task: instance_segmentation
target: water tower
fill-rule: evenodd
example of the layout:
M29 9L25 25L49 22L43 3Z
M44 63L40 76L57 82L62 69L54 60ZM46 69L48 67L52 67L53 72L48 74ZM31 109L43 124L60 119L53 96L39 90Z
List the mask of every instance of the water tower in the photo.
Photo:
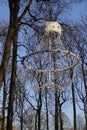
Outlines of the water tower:
M63 44L61 40L61 27L59 23L58 22L48 21L43 24L45 25L42 25L42 35L39 44L39 49L32 52L22 58L22 62L24 66L27 70L31 76L29 77L33 76L32 81L30 77L30 80L29 78L31 86L35 89L40 89L44 90L45 88L52 89L56 89L59 91L63 91L70 87L74 77L74 71L75 67L79 62L79 57L75 54L70 51L69 51L65 49Z

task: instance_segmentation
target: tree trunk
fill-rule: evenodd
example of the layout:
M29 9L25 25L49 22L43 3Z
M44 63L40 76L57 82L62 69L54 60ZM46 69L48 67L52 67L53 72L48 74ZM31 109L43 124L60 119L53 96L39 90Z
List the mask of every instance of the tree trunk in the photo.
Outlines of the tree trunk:
M7 38L6 40L4 52L2 62L0 68L0 88L2 86L2 82L4 78L7 68L10 55L11 48L11 44L13 40L12 36L13 37L14 30L13 27L9 26L9 28Z
M85 118L85 130L87 130L87 112L84 112Z
M19 4L20 0L8 0L9 4L10 16L10 21L8 34L6 43L5 44L5 50L2 62L4 65L3 64L4 70L4 72L6 72L8 65L9 58L11 49L11 44L13 44L13 50L12 55L13 53L12 60L12 64L11 79L10 84L9 97L8 106L7 121L7 130L12 130L13 113L13 108L14 98L15 88L16 74L16 70L17 64L16 66L17 58L17 45L18 31L19 27L18 26L18 18L17 18L19 11Z
M41 95L42 97L41 93L41 89L39 89L39 94L38 107L38 130L41 130L41 113L42 103L42 99Z
M16 76L16 72L17 62L16 64L17 60L17 43L18 33L18 29L17 29L14 34L13 45L13 51L12 64L11 78L10 85L9 95L9 99L8 103L9 101L8 106L7 120L7 130L12 130L12 126L13 116L13 106L14 100L15 88Z
M55 90L55 130L58 130L58 97L57 90Z
M87 130L87 102L86 100L85 112L85 121L86 125L85 123L86 128L85 126L86 130ZM87 98L87 95L86 96Z
M63 130L63 125L62 116L61 105L59 105L59 110L60 122L60 130Z
M4 82L3 95L3 101L2 114L2 127L1 125L2 130L5 130L6 124L5 123L5 118L6 120L5 116L5 112L6 102L6 94L7 96L6 91L6 84L5 79L4 77Z
M36 111L35 120L35 130L37 130L37 115L38 113Z
M21 102L21 106L20 110L21 108L21 112L20 123L21 129L19 130L23 130L23 102L21 100L22 104ZM23 98L22 96L21 98Z
M45 92L46 96L45 94L46 106L46 114L47 126L47 130L49 130L49 123L48 110L48 102L47 93L47 89L46 87Z
M85 73L84 69L85 71L84 65L84 61L82 57L82 71L84 84L85 91L86 99L85 97L84 108L84 112L86 125L86 130L87 130L87 86L86 83L87 85L86 81L87 83L86 79L87 81Z
M14 0L16 1L10 0L8 0L9 4L10 16L10 20L8 32L5 44L5 47L3 55L2 60L0 67L0 88L2 85L2 81L3 83L4 76L7 70L8 66L9 59L11 50L11 45L13 41L14 37L15 28L19 25L17 24L18 20L17 17L19 10L19 0Z
M74 124L74 130L78 130L77 129L76 116L76 108L75 95L74 84L72 82L72 96L73 108L73 112Z

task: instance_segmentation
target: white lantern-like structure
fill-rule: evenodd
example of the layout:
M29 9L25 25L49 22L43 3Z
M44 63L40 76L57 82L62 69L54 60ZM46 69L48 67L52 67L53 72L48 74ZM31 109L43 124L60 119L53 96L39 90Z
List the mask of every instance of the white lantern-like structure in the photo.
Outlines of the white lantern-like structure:
M43 47L47 49L53 49L54 48L59 49L63 49L64 47L63 43L61 41L61 37L60 39L61 33L61 27L59 23L58 22L49 21L45 22L45 23L42 27L42 33L43 31L40 43L41 47L43 48Z
M61 34L61 27L59 23L58 22L54 22L48 21L50 22L46 22L44 25L44 32L49 33L50 32L54 32L59 34L60 36Z
M70 76L71 70L74 70L75 66L79 63L79 57L75 54L65 49L60 37L61 35L61 30L62 30L60 25L58 22L48 21L42 26L42 34L39 45L36 47L38 48L36 51L32 52L24 57L23 56L22 62L25 67L29 72L30 78L30 80L32 76L32 80L30 82L31 86L34 86L34 89L38 89L51 88L59 90L57 91L62 91L66 90L67 87L69 87L73 80L74 72L73 72L71 78ZM38 84L39 81L39 86Z

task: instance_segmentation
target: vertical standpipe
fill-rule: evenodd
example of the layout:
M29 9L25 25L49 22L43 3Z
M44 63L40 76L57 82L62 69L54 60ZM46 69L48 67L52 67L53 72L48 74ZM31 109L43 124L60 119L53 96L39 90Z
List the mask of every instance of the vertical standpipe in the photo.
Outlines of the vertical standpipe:
M42 30L43 32L41 43L40 45L43 50L43 48L51 50L57 49L61 49L61 42L60 38L61 34L61 27L59 23L57 22L48 21L46 22L45 23ZM51 72L52 73L50 70L52 69L52 56L50 52L49 53L49 64L48 62L49 66L49 71L47 75L48 75L48 80L49 86L52 82L51 83L52 76Z

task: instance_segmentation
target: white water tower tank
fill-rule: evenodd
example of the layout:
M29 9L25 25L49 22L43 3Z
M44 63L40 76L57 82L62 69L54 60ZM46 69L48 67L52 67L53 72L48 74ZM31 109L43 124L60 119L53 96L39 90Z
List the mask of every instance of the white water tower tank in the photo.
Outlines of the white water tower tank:
M60 36L61 34L61 27L59 23L58 22L54 22L51 21L47 22L44 24L44 32L48 33L51 32L55 32L59 34Z

